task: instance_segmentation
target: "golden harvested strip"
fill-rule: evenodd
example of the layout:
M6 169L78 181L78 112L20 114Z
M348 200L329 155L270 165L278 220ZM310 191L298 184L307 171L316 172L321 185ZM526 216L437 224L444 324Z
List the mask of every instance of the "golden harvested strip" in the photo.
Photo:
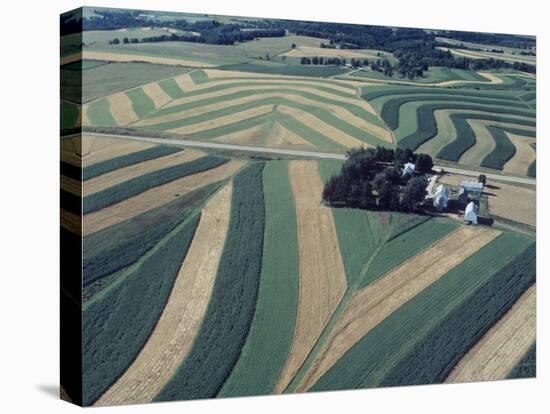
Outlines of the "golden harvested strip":
M140 119L139 118L133 109L132 103L128 96L124 93L118 93L107 97L110 104L110 111L118 126L123 126L136 121Z
M245 161L241 160L232 160L218 167L188 176L151 189L113 205L88 214L83 217L83 232L85 236L96 232L113 225L132 218L140 214L160 206L172 200L176 197L183 195L193 190L206 185L221 181L233 175L244 165Z
M508 184L504 184L499 182L493 186L495 187L488 190L489 208L491 214L521 223L527 224L534 227L536 226L536 193L535 189L521 187Z
M84 50L82 59L88 59L109 61L116 62L144 62L169 65L175 65L187 67L194 67L199 68L214 67L217 65L196 61L154 56L131 54L117 53L103 52Z
M83 184L83 196L87 196L121 183L140 175L146 174L161 169L166 168L194 160L203 156L204 153L197 151L187 150L174 153L169 155L135 164L106 173L86 181Z
M170 132L178 134L191 134L221 127L269 113L273 111L274 105L272 104L268 104L236 113L223 116L213 119L189 125L167 130Z
M83 59L82 55L82 51L79 51L79 52L69 55L65 56L60 58L60 65L63 65L75 62Z
M282 113L290 116L301 122L342 146L350 148L355 147L369 147L370 145L332 126L313 115L302 110L281 105L277 109Z
M312 386L355 344L392 313L405 303L495 238L500 232L487 229L462 226L457 230L451 233L389 272L355 294L337 323L319 354L298 388L299 392L307 390Z
M536 155L535 149L530 145L537 141L533 138L505 132L516 148L516 153L503 167L503 171L508 173L520 175L526 175L528 168L535 159Z
M178 76L174 78L174 79L176 83L184 92L188 92L195 89L196 85L192 79L189 72Z
M81 219L79 215L68 211L61 208L60 215L60 223L62 227L71 232L78 235L82 235Z
M143 86L142 88L146 95L150 97L153 101L156 109L161 107L168 103L171 99L169 95L164 92L160 86L156 83L151 83Z
M369 122L355 115L347 109L340 106L323 102L297 95L280 92L276 92L278 88L274 88L272 92L252 95L226 101L222 101L207 105L200 106L196 108L139 121L134 125L139 126L157 125L156 124L202 115L210 112L269 98L282 98L291 101L324 109L329 110L335 115L348 123L390 142L392 140L390 131ZM354 103L364 107L358 100Z
M467 122L475 133L476 140L475 144L462 154L459 160L460 164L475 166L479 166L481 161L490 153L495 149L496 143L491 133L486 126L488 126L495 123L469 119Z
M82 183L79 181L61 174L61 179L60 186L62 190L80 197L82 194Z
M84 167L92 165L96 163L104 161L121 156L126 155L156 146L155 144L144 142L128 140L117 138L101 137L89 135L82 135L82 143L83 153L86 154L82 159Z
M176 278L165 307L153 331L137 357L127 370L100 398L95 404L97 406L150 403L174 374L189 352L205 315L213 288L229 224L232 188L228 183L206 205L202 211L199 224L188 251Z
M521 359L535 341L536 337L536 285L533 285L524 293L512 307L480 340L459 362L444 382L451 383L503 380Z
M245 145L252 145L252 144L276 147L287 146L296 148L297 147L308 149L314 148L314 146L306 140L286 128L278 123L271 124L269 123L260 125L244 130L221 136L213 140L218 142Z
M311 161L290 161L289 166L289 173L293 195L295 200L298 231L299 259L299 299L294 336L288 356L274 390L275 393L282 393L303 363L322 332L345 292L347 286L345 272L340 252L336 230L331 210L319 203L323 185L318 172L318 163Z

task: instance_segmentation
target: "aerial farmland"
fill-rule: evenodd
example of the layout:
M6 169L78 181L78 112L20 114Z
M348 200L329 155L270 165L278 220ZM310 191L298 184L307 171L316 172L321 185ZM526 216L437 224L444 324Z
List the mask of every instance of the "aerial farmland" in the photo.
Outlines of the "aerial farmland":
M62 265L62 312L74 312L75 325L62 342L62 355L78 353L79 370L62 365L63 398L88 407L181 400L497 380L536 377L536 43L534 37L465 32L440 31L87 7L61 15L61 245L79 250L82 260ZM407 41L419 46L413 54L403 50Z

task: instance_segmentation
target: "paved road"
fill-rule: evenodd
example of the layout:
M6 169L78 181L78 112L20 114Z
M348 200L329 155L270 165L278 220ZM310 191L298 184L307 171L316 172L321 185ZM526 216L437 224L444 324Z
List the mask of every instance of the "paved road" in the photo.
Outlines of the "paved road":
M308 157L320 159L331 159L344 160L346 155L311 151L294 150L264 147L205 142L177 139L155 138L135 135L133 136L99 133L85 133L89 135L106 136L117 138L135 140L160 144L176 144L191 147L224 150L232 150L249 152ZM536 185L536 180L531 178L526 178L487 173L483 172L488 179L516 183L531 185ZM442 169L451 173L475 177L482 173L481 171L466 170L457 168L435 165L434 170L438 171Z

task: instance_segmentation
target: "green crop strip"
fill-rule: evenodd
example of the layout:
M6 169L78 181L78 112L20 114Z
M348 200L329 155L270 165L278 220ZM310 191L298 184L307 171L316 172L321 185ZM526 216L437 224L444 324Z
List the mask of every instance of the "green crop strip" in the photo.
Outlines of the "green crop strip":
M149 113L155 110L155 105L153 100L146 94L142 88L136 88L125 93L131 101L133 110L140 119L144 117Z
M80 182L82 180L81 173L82 175L82 170L80 167L72 165L72 164L61 161L60 166L60 171L61 175L71 178Z
M382 385L402 385L414 383L432 383L442 381L456 362L479 338L513 303L534 280L534 245L527 238L506 232L467 259L399 308L351 348L310 390L315 391L362 388L374 387Z
M88 180L107 173L142 162L158 158L178 152L183 150L181 148L166 146L157 146L150 148L100 162L94 164L88 167L83 168L82 175L83 180Z
M192 399L213 397L217 394L236 363L248 334L256 306L261 269L265 214L264 197L262 189L262 179L263 163L254 163L234 177L230 222L227 236L210 302L199 331L187 357L171 379L154 399L156 401L166 401L178 399Z
M508 161L516 154L516 147L510 140L504 131L498 127L488 126L487 128L491 134L496 144L495 148L488 154L484 158L481 162L480 166L490 168L502 170L504 165Z
M173 99L177 99L183 97L184 93L178 85L174 79L169 79L158 82L158 84L163 91L169 96Z
M116 122L111 113L110 109L111 105L107 98L103 98L93 102L88 106L87 113L89 120L92 125L107 126L117 126Z
M295 321L297 309L299 280L298 269L298 243L295 207L288 174L288 163L284 161L273 161L266 164L264 169L263 180L265 204L265 228L260 283L256 310L249 334L236 365L217 397L222 397L269 394L273 390L288 354L294 333Z
M507 378L509 379L532 378L536 377L536 341L529 349L525 355L521 359L514 367L508 375Z
M452 96L459 99L462 97L484 98L489 99L510 101L519 103L516 97L507 93L488 93L468 91L456 90L445 88L434 88L424 87L420 88L411 87L397 86L395 87L363 88L368 91L361 95L362 98L369 101L384 97L390 97L396 95L406 96L407 95L436 95Z
M79 118L79 105L66 101L62 100L60 106L61 125L61 129L71 128L77 126L77 122Z
M83 352L82 359L83 371L82 384L84 405L90 405L100 397L124 372L136 357L151 333L165 305L179 269L194 235L199 218L198 214L178 226L155 246L152 250L126 272L119 282L87 304L83 312Z
M134 263L178 225L194 214L211 194L219 188L220 183L215 183L196 190L177 198L162 206L144 213L136 217L84 237L83 242L83 283L86 297L90 297L104 286L97 286L97 281Z
M83 213L87 214L120 202L126 199L137 195L154 187L162 185L183 177L194 174L214 168L228 162L228 159L211 156L206 156L189 162L173 166L135 177L129 180L93 194L84 197L84 204Z

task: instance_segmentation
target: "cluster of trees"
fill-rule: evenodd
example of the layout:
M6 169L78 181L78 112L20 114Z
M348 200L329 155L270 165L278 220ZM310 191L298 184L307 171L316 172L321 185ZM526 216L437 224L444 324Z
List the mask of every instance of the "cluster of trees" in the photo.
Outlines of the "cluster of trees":
M430 156L426 154L415 154L409 149L403 150L399 148L395 150L381 147L375 149L369 148L352 149L348 151L346 160L342 167L340 174L330 178L325 185L322 196L323 201L329 205L340 207L348 207L366 209L378 209L398 211L414 211L425 198L427 181L423 174L432 170L433 162ZM416 171L421 174L402 177L401 168L405 162L416 162Z
M341 66L346 65L348 61L344 58L334 57L320 57L314 56L316 57L302 57L300 63L303 65L311 65L309 64L318 65L330 65ZM350 63L353 67L359 67L368 66L369 62L367 59L355 59L351 58Z
M440 36L466 42L487 44L524 49L533 49L536 45L536 41L534 37L506 34L499 34L479 32L451 31L445 31L438 34Z

